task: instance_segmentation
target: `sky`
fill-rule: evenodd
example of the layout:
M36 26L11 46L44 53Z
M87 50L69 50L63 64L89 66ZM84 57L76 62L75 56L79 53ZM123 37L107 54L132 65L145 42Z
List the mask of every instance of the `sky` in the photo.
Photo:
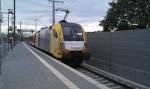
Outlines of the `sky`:
M98 25L100 20L102 20L106 14L107 11L109 7L108 3L112 1L113 0L61 0L59 1L64 1L64 3L56 3L56 8L63 8L68 9L72 12L68 15L67 21L69 22L73 22L81 24L85 30L86 31L90 32L93 31L99 31L103 29L103 28ZM52 15L52 3L47 0L16 0L16 23L18 28L19 26L20 20L22 23L22 28L25 29L35 29L35 20L37 20L38 30L42 27L51 25ZM9 8L13 8L13 0L2 0L2 12L7 12ZM64 12L58 11L56 13L56 22L62 20L65 14ZM2 28L4 32L6 32L7 26L7 15L3 15L3 21L4 21L2 25L3 25Z

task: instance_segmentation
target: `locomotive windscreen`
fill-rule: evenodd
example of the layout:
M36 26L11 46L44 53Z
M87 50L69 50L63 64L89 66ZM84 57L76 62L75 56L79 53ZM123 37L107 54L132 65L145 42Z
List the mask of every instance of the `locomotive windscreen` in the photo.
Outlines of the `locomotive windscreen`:
M62 29L64 37L64 40L67 41L83 41L82 29L80 25L75 24L71 23L66 23L68 24L63 24L62 27L64 29Z

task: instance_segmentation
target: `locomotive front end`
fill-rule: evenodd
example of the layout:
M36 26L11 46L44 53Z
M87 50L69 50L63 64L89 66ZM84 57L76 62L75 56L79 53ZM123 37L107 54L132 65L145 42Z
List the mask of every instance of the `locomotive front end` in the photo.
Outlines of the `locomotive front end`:
M64 59L65 63L67 61L72 61L70 62L68 63L72 63L80 65L85 57L87 53L87 43L85 37L86 39L85 35L86 36L84 32L84 31L80 25L72 23L62 23L61 26L62 24L63 39L63 43L61 44L62 48L63 57L65 60Z

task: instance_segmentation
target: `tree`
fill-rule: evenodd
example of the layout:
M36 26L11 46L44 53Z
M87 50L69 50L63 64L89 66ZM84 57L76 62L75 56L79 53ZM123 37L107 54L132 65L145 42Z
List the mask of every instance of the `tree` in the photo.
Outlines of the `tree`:
M104 31L119 30L117 31L128 30L137 29L141 29L145 28L150 27L150 1L148 0L116 0L118 1L113 1L110 3L109 4L111 8L109 9L105 18L103 19L105 20L100 21L100 26L101 24L104 28Z

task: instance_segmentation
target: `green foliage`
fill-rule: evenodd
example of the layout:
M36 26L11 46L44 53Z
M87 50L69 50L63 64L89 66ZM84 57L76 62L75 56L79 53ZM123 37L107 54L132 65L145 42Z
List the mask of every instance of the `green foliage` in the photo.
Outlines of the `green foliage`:
M116 2L114 1L110 3L109 4L111 8L108 11L106 16L104 20L100 21L100 25L104 26L104 31L110 31L115 29L116 30L120 31L124 30L141 29L145 28L150 27L150 0L117 0Z

